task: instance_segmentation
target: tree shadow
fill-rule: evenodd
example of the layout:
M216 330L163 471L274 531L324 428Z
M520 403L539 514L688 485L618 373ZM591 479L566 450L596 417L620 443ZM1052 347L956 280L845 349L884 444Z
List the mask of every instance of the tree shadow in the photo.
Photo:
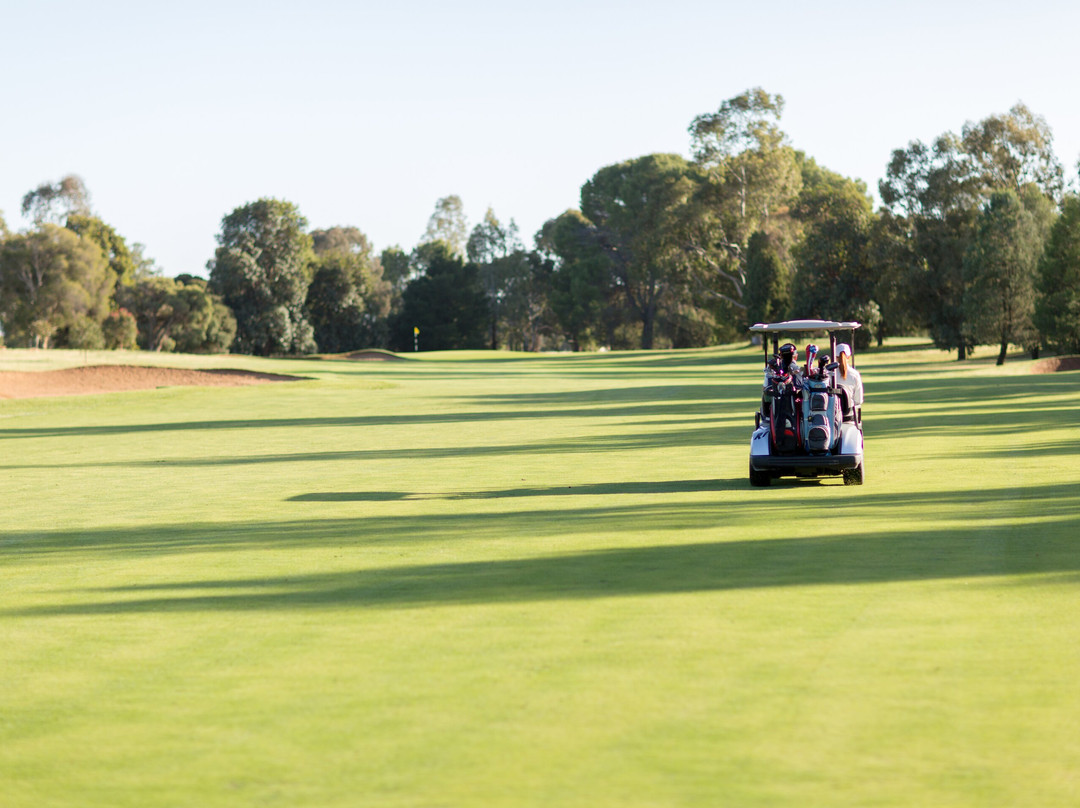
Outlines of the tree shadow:
M25 614L165 608L282 608L340 602L365 605L596 596L823 583L847 583L1058 572L1075 573L1080 567L1080 482L978 489L969 491L873 492L838 487L826 498L804 498L765 490L744 498L728 496L742 481L695 480L682 483L664 482L585 487L591 494L663 494L669 491L711 494L714 482L720 486L719 496L676 501L510 510L233 523L189 523L115 529L3 532L0 545L6 560L85 560L294 549L436 545L451 552L464 543L492 540L511 547L518 542L533 552L547 537L594 536L608 544L647 534L674 540L718 529L741 540L595 550L567 556L435 565L238 581L233 585L245 591L187 603L148 602L34 607ZM400 492L340 493L341 501L380 501L409 496ZM512 500L560 496L557 490L516 488L505 491ZM894 529L873 535L844 529L867 517ZM333 493L295 496L295 502L326 502ZM208 581L185 584L182 588L229 588L225 583ZM768 534L745 540L746 533L766 526ZM385 584L399 594L380 596Z
M84 599L77 603L43 604L1 612L9 616L90 615L208 611L266 611L332 608L387 609L657 595L802 586L859 585L930 580L985 578L1054 574L1057 584L1080 584L1080 558L1071 535L1080 519L1075 515L1061 519L1054 529L1034 532L997 526L973 534L964 528L899 530L881 534L841 533L834 536L683 544L596 550L566 555L503 560L398 566L325 573L143 584L80 590Z
M471 492L421 493L378 491L336 492L314 492L290 497L288 501L297 502L390 501L408 499L430 499L463 500L559 496L642 495L686 493L717 492L745 487L745 480L741 478L735 480L679 480L648 482L618 482L577 485L546 486L506 489L495 489Z

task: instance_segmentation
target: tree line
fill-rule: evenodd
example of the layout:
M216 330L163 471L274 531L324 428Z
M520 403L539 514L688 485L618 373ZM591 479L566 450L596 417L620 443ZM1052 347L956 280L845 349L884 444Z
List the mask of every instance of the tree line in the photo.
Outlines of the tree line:
M139 245L131 245L89 209L89 194L77 176L41 186L23 197L22 211L34 226L14 235L0 222L0 322L6 344L286 355L380 347L394 350L476 348L521 350L701 346L742 339L749 323L792 318L856 319L867 325L863 341L921 332L963 360L979 345L995 345L1002 363L1009 345L1080 353L1080 197L1066 191L1065 170L1052 150L1052 134L1045 121L1021 104L927 143L913 141L893 152L878 190L882 205L876 210L864 184L831 171L791 145L781 126L784 99L756 87L693 119L688 128L691 157L655 153L603 167L582 185L579 206L548 219L527 248L513 220L503 223L492 210L470 229L459 196L439 199L422 238L409 252L396 245L378 253L361 230L348 225L313 231L294 203L268 198L245 204L223 217L207 276L163 277Z

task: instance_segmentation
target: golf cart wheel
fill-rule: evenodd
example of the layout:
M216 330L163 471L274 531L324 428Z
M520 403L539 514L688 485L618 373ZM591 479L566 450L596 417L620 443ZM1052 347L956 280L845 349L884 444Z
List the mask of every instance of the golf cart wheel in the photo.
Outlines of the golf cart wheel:
M862 485L864 481L864 470L863 463L861 463L853 469L845 469L843 472L844 485Z
M765 487L770 485L771 481L771 475L767 470L763 471L755 470L751 464L749 471L749 477L751 486L758 487Z

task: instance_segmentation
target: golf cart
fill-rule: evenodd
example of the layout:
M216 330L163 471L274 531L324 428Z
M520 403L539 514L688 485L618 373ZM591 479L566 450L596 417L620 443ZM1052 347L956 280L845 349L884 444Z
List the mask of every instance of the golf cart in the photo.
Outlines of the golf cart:
M768 486L774 478L789 476L800 478L842 476L846 485L862 485L864 476L863 439L861 411L850 398L849 390L838 383L837 346L842 343L853 346L853 335L860 323L817 320L796 320L784 322L754 325L748 330L760 335L765 351L765 378L761 408L756 414L749 459L749 478L752 486ZM804 335L824 335L828 342L828 353L812 351L806 358L807 365L801 369L792 359L792 343L781 348L781 340L796 339Z

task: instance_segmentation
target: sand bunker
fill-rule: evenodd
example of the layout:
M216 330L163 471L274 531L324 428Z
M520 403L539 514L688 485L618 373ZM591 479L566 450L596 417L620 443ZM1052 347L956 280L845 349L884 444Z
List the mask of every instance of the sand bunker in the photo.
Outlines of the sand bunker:
M1048 373L1080 370L1080 356L1066 356L1062 357L1054 357L1038 361L1032 364L1031 368L1031 372L1036 373Z
M80 395L181 386L242 386L281 381L298 381L305 377L264 373L235 369L215 369L197 370L157 367L106 365L79 367L52 371L30 372L16 371L0 373L0 399Z

